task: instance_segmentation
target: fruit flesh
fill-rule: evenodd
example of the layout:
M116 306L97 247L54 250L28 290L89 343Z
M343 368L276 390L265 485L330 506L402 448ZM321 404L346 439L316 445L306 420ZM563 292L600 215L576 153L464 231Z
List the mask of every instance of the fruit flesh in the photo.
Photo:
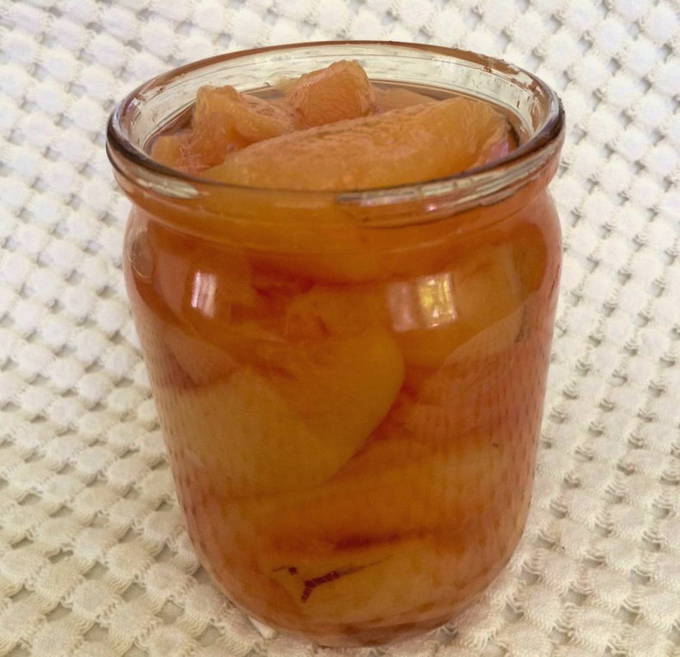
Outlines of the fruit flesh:
M325 339L296 348L291 345L266 345L250 364L237 365L227 373L225 380L204 386L199 390L188 390L168 408L166 421L170 427L184 427L200 416L201 426L189 448L196 463L216 478L222 478L224 491L231 498L309 488L328 479L350 459L386 415L403 380L403 360L394 340L387 332L378 330L350 337ZM356 397L356 391L370 390L372 394Z
M152 146L151 156L169 166L224 182L257 187L322 190L326 189L347 190L413 183L454 174L505 155L514 145L508 123L502 115L489 104L463 97L454 97L441 101L405 88L379 88L371 84L361 66L353 61L338 61L326 68L303 75L282 85L283 96L269 100L250 94L238 92L231 86L201 88L198 92L190 129L159 136Z
M275 245L264 252L235 241L219 243L169 229L160 218L134 211L128 229L125 267L130 296L189 532L204 564L232 600L263 621L332 646L380 642L445 621L487 585L509 557L521 531L529 501L559 263L554 211L545 198L529 199L502 225L457 237L454 217L433 250L430 232L401 229L377 235L346 222L337 229L340 240L329 243L320 226L298 258L277 251ZM278 99L269 100L260 120L250 116L256 104L233 91L208 91L191 127L156 142L169 165L239 183L310 189L399 184L476 166L513 148L507 125L492 108L463 98L441 101L397 89L368 88L354 65L342 65L288 84ZM200 152L197 145L217 115L224 126L214 144ZM374 257L378 267L360 267L353 258L360 249ZM320 146L329 134L338 145L320 165ZM336 108L330 101L337 86L353 84ZM351 233L357 241L342 243L343 233ZM280 228L295 234L295 225Z
M151 155L162 163L175 168L181 168L191 172L198 172L223 161L228 154L256 142L293 131L296 126L295 118L289 110L249 94L240 94L231 86L220 87L205 86L198 91L192 118L191 130L175 135L165 135L155 141Z
M343 120L357 118L369 114L373 108L375 92L364 70L355 61L338 61L324 69L306 74L294 81L285 89L286 103L298 117L298 123L306 127L318 126Z
M460 97L388 111L374 116L344 121L296 132L258 143L234 153L221 164L204 173L212 179L232 184L280 189L345 190L394 186L445 177L474 166L479 158L497 142L504 140L507 127L503 118L491 106Z

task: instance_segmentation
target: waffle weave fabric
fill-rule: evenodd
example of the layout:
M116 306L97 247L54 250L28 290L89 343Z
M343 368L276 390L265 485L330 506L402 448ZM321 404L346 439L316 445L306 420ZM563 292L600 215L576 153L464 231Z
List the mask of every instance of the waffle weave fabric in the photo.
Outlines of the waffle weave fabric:
M295 0L33 0L0 3L0 657L283 657L388 655L394 657L680 657L680 98L680 7L676 0ZM316 648L251 622L216 591L199 565L183 528L146 375L125 298L120 268L122 239L128 204L115 186L104 151L104 123L115 101L150 76L197 58L259 45L338 38L368 38L428 42L486 52L532 70L559 90L567 109L568 127L563 163L553 188L563 222L565 261L534 501L527 529L511 565L478 603L455 622L427 636L383 649L344 651Z

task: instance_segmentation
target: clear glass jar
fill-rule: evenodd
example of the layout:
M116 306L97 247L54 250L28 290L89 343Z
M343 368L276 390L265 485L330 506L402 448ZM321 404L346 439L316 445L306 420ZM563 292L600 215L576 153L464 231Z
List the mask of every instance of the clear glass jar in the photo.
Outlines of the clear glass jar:
M471 53L423 45L369 42L341 42L282 46L226 55L195 63L150 80L125 99L111 116L107 147L118 181L132 202L125 243L124 268L129 294L188 530L205 568L234 603L261 621L327 645L376 644L442 624L471 602L505 566L521 534L529 505L560 268L559 223L547 186L556 169L564 130L560 100L541 80L508 64ZM496 162L445 179L387 189L319 193L229 186L173 171L151 160L147 154L152 138L188 111L200 85L231 84L242 90L264 89L271 80L315 70L339 59L358 59L371 78L470 95L495 104L511 118L521 146Z

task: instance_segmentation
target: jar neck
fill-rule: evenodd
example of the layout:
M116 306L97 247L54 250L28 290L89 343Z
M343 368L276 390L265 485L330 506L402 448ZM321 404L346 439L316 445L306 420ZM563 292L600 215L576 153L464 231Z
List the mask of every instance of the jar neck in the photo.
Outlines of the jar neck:
M350 219L363 226L379 228L429 222L458 215L461 229L480 207L488 217L490 208L512 207L513 201L544 188L554 173L564 135L564 116L559 98L539 79L504 62L462 51L414 44L378 42L332 42L280 46L226 55L198 62L150 80L132 93L116 108L109 122L107 150L120 184L136 205L184 229L203 230L225 222L256 221L263 225L288 220L297 230L322 220L344 222ZM152 138L175 117L191 106L197 89L204 84L232 84L242 89L257 88L280 75L304 72L341 58L359 59L372 79L411 82L416 81L497 104L514 118L526 137L520 146L499 160L451 177L392 188L333 192L307 192L236 187L172 170L152 160L145 151Z

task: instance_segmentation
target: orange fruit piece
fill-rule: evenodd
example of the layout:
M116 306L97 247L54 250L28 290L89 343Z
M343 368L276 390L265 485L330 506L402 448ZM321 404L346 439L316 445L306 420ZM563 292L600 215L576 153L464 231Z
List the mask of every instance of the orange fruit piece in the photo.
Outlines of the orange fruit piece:
M308 291L293 298L285 312L285 333L287 337L311 338L326 335L344 336L358 334L377 327L389 328L390 319L381 287L368 285L342 286L328 286L319 284L314 286Z
M233 132L235 143L241 141L247 144L274 137L294 129L293 117L282 108L256 96L238 93L232 86L217 87L205 86L198 90L193 120L194 130L201 129L207 132L218 127L218 122L222 120L230 126Z
M415 437L405 430L402 435L370 441L323 484L304 490L278 488L280 494L249 497L236 501L233 512L249 520L269 546L272 555L278 554L279 565L285 564L291 555L311 560L332 554L341 564L344 555L363 547L383 545L440 529L444 540L456 544L464 535L463 528L484 513L495 489L502 486L505 464L482 436L451 435L435 448L417 441ZM450 525L441 525L443 517L449 519ZM310 471L306 470L298 475L308 477Z
M219 491L229 497L273 493L318 485L339 470L363 444L388 412L403 381L403 360L395 342L387 332L376 329L357 336L310 341L299 347L281 344L256 344L251 365L235 366L228 377L211 384L184 389L161 406L164 425L172 438L188 445L193 459ZM200 357L210 353L204 349L194 349L198 343L185 341L181 352L176 342L171 346L184 357L182 367L190 369L201 366ZM229 352L212 346L212 350L227 359ZM193 367L190 361L192 353L197 357Z
M189 130L183 130L176 133L158 136L153 142L150 155L156 161L169 167L187 170L189 169L186 153L190 143L191 133Z
M229 155L222 164L205 172L206 177L228 183L260 187L306 190L346 190L395 186L445 177L475 166L481 153L485 153L492 144L507 138L508 125L504 117L488 104L462 97L435 102L292 133L255 144Z
M197 172L223 161L227 154L252 143L274 137L295 130L294 116L284 107L254 96L240 93L230 86L203 86L198 91L192 119L192 130L170 135L164 135L155 140L151 153L153 158L164 164L190 172Z
M288 105L296 114L304 127L311 127L364 116L370 113L373 107L373 89L364 70L356 61L342 61L334 62L329 67L303 75L293 82L287 82L284 88L287 96L286 100Z
M240 94L231 86L216 87L206 86L199 89L194 110L192 138L192 151L201 155L201 163L207 167L221 162L228 153L252 143L274 137L292 131L295 127L293 119L284 109L265 100L246 94Z

